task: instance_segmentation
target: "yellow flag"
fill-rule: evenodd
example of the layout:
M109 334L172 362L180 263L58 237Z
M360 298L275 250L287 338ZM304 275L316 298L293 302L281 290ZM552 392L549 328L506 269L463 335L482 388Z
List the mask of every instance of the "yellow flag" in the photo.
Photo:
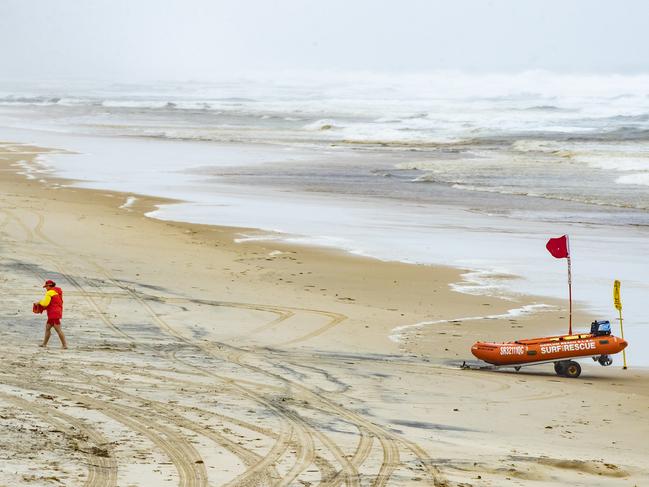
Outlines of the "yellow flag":
M615 280L614 282L614 286L613 293L614 304L617 310L621 311L622 309L622 305L620 295L620 286L621 284L619 280Z

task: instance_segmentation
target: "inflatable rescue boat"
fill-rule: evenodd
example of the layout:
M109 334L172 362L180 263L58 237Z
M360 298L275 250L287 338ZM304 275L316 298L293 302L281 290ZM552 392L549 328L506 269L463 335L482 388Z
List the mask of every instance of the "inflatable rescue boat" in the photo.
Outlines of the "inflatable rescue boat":
M512 342L497 343L487 342L478 342L473 345L471 350L474 356L483 361L496 366L510 366L518 370L523 366L554 362L555 371L557 375L577 378L581 372L581 366L573 358L591 357L603 366L609 366L612 362L611 356L627 348L627 342L623 339L610 334L610 323L606 321L595 321L590 328L592 333L554 336L519 340Z

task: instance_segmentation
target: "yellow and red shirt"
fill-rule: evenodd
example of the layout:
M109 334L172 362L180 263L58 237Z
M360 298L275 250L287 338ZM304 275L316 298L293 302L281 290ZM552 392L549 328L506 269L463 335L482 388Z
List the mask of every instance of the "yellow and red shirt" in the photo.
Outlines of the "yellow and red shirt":
M44 298L38 303L46 309L48 317L48 319L61 319L63 314L63 292L61 288L56 287L46 291Z

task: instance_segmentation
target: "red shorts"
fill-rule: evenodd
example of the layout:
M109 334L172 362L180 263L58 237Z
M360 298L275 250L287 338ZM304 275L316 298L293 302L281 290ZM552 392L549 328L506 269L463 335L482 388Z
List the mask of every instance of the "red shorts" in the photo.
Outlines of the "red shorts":
M60 326L61 324L61 323L60 319L48 319L47 321L47 325Z

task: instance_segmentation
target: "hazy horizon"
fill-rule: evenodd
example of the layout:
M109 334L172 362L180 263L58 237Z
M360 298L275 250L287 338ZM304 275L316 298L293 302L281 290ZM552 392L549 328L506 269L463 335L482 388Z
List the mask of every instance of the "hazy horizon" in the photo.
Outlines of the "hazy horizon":
M543 72L593 74L637 74L649 72L649 62L643 48L649 44L649 33L643 26L649 15L649 4L635 0L624 2L575 0L571 2L543 1L516 2L512 0L440 2L418 1L346 2L339 0L322 3L287 0L274 3L257 0L230 3L195 0L189 2L144 0L137 2L120 1L83 3L70 1L8 0L0 4L0 52L4 65L1 80L45 80L49 79L122 81L183 80L221 80L276 73L288 78L293 73L379 73L383 75L438 72L489 73Z

